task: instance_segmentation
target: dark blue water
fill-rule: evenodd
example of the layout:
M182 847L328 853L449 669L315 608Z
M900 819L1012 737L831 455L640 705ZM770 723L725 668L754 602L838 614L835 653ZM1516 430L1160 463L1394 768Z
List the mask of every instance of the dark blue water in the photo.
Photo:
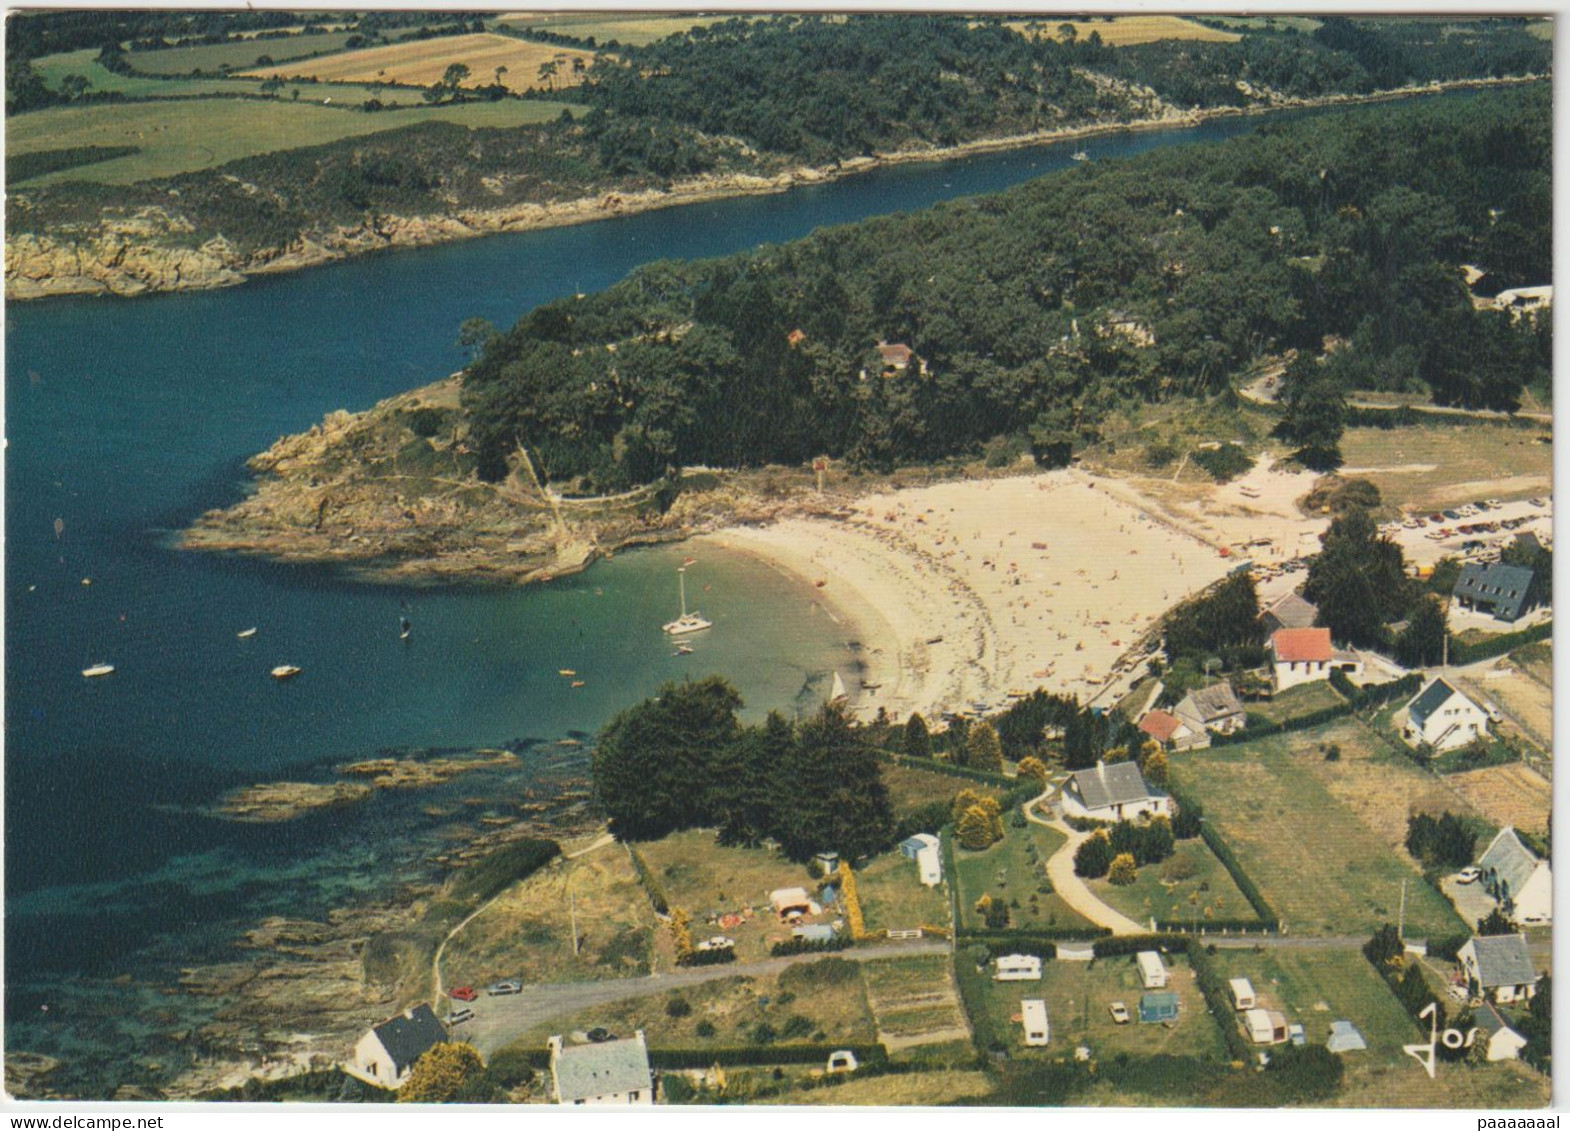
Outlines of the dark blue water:
M1067 166L1075 148L1098 160L1251 131L1258 120L1228 119L1193 129L1135 133L926 166L903 166L786 194L693 205L603 222L385 255L218 291L133 300L62 300L8 308L6 343L6 967L9 1005L58 979L133 968L151 954L176 961L232 923L279 903L305 915L341 897L348 871L380 875L387 859L407 850L418 810L391 800L261 832L198 815L225 788L254 781L328 775L331 765L386 747L470 746L594 731L616 710L680 673L728 675L756 710L789 706L847 657L844 630L807 615L811 594L742 559L699 563L703 608L720 626L696 656L677 660L656 627L672 611L674 550L624 555L575 579L509 592L421 592L343 583L321 571L171 552L160 536L243 491L245 457L337 408L353 410L458 369L457 327L475 315L505 326L545 299L604 287L653 258L709 256L796 238L816 228L1004 187ZM68 1047L69 1033L27 1031L32 1046ZM279 662L300 665L305 674L285 685L266 675ZM117 665L113 677L85 681L79 671L97 660ZM409 647L397 641L398 618L407 612L417 627ZM557 668L582 671L587 687L567 688Z

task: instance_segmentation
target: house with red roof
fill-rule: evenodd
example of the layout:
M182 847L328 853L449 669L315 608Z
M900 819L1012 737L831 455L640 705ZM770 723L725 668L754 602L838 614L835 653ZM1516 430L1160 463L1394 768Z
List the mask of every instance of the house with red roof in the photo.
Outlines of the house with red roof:
M1153 709L1145 714L1138 724L1138 729L1160 744L1178 750L1189 749L1197 745L1208 745L1208 736L1202 731L1197 733L1186 723L1175 715L1161 709Z
M1322 627L1280 628L1271 635L1269 645L1271 653L1274 684L1277 692L1309 682L1328 679L1332 670L1338 669L1350 675L1363 673L1363 659L1355 653L1335 649L1332 644L1330 630Z

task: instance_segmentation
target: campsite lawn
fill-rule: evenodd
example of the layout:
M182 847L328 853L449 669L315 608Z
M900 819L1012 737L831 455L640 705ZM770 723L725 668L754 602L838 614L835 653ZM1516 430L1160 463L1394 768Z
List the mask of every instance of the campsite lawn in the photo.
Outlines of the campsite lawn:
M1219 748L1172 760L1173 779L1202 802L1206 819L1220 831L1246 873L1275 908L1290 934L1365 935L1397 917L1405 881L1407 930L1411 937L1452 935L1466 928L1443 897L1422 880L1417 868L1399 847L1412 804L1440 812L1425 791L1444 787L1394 755L1378 750L1355 722L1340 720L1326 727ZM1325 762L1319 744L1332 742L1343 749L1340 762Z
M1255 913L1220 861L1201 839L1179 841L1172 857L1162 863L1139 868L1135 884L1124 886L1114 885L1104 879L1087 882L1093 894L1119 912L1142 924L1153 918L1201 926L1209 919L1254 919Z
M120 185L214 167L245 157L342 140L432 120L449 121L471 127L508 127L555 119L567 105L559 102L509 100L390 110L369 114L319 103L325 97L346 98L342 92L330 87L309 91L316 102L305 101L212 98L56 107L14 116L7 121L7 153L13 154L91 146L139 146L139 152L82 168L65 170L33 179L27 185L76 180Z
M862 908L865 929L870 933L927 926L949 927L949 903L946 886L928 887L921 885L916 863L895 851L870 860L856 872L856 889Z
M672 908L681 908L689 914L694 941L719 934L735 939L738 960L749 961L768 957L772 943L790 938L790 929L777 921L768 899L771 891L782 888L804 887L811 894L818 885L805 868L770 850L719 845L714 830L687 830L636 847ZM743 916L741 923L723 927L713 920L728 913ZM826 923L838 917L840 909L834 906L811 922Z
M970 852L955 845L953 855L957 876L948 879L958 882L958 902L962 928L979 929L986 927L974 906L983 894L1007 900L1010 906L1010 928L1025 930L1048 928L1082 928L1094 931L1094 925L1074 911L1051 888L1045 873L1045 862L1065 841L1066 837L1054 830L1031 822L1025 829L1013 828L1005 815L1005 838L982 852Z
M1134 1056L1164 1054L1224 1058L1225 1049L1194 980L1192 969L1184 956L1162 955L1170 974L1167 989L1179 995L1180 1014L1174 1026L1138 1021L1138 1003L1145 990L1133 955L1084 962L1053 960L1044 961L1041 981L991 981L991 970L979 974L966 952L957 959L957 975L968 980L968 999L979 1004L983 1017L972 1017L979 1029L1000 1040L1011 1056L1062 1057L1079 1044L1088 1045L1098 1060L1124 1053ZM1049 1018L1050 1042L1046 1047L1026 1048L1019 1015L1021 1000L1044 1000ZM1109 1007L1115 1001L1123 1002L1133 1018L1122 1026L1113 1021Z

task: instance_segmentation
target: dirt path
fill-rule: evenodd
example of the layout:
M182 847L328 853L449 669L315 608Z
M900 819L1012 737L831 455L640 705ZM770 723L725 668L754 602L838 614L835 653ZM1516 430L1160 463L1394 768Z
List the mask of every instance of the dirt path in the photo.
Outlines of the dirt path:
M1075 831L1061 821L1048 821L1035 813L1032 808L1048 795L1044 793L1021 807L1027 820L1046 826L1066 835L1069 839L1046 863L1046 871L1054 891L1074 910L1097 925L1108 928L1116 935L1135 935L1148 933L1146 928L1111 908L1094 895L1073 870L1074 853L1080 845L1093 834Z

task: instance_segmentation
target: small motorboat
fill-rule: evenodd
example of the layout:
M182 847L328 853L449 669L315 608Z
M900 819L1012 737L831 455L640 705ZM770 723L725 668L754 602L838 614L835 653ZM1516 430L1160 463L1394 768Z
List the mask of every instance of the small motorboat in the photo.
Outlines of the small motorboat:
M247 639L255 636L258 630L254 626L236 633L237 638L243 639Z
M113 665L106 663L98 663L82 670L82 675L87 678L92 678L106 676L113 673L115 669Z
M279 680L286 680L292 678L300 673L302 669L297 666L284 664L274 667L270 673L273 678Z
M576 689L581 688L585 686L585 681L581 680L575 680L570 683L571 688Z
M1076 162L1086 162L1090 160L1088 153L1084 151L1075 152L1071 157L1071 159Z
M566 677L571 677L576 676L577 672L572 669L560 669L558 672L559 676Z

